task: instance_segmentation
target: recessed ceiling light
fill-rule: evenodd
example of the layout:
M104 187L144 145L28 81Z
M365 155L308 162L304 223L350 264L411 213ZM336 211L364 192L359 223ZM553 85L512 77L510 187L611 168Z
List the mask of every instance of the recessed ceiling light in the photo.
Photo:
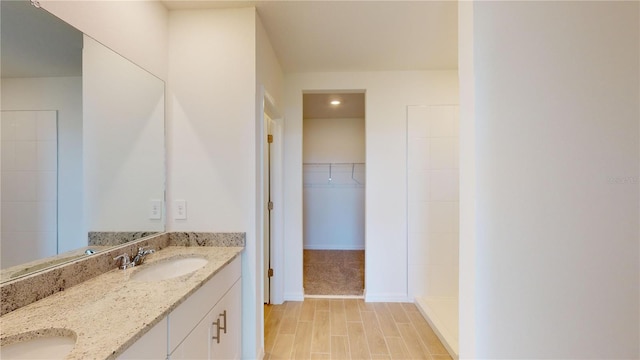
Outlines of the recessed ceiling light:
M337 105L341 104L341 101L339 100L333 100L329 103L332 105Z

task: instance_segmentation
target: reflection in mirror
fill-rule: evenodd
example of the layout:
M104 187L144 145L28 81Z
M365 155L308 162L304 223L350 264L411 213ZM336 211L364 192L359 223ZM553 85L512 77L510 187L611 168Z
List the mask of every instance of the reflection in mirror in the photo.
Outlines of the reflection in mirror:
M1 135L0 248L2 282L83 256L88 249L99 250L164 230L164 82L45 11L34 7L27 1L1 1L0 5L1 65L0 131Z

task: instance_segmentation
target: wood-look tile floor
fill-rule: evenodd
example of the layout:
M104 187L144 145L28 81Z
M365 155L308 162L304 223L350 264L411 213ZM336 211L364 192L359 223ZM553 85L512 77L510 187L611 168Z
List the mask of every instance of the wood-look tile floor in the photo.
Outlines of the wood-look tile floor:
M286 302L281 305L265 305L265 359L349 359L354 360L377 359L417 359L452 360L446 350L414 304L405 303L366 303L360 299L305 299L305 302Z
M364 287L364 250L303 250L303 257L304 264L303 271L303 282L304 290L306 295L351 295L362 296Z

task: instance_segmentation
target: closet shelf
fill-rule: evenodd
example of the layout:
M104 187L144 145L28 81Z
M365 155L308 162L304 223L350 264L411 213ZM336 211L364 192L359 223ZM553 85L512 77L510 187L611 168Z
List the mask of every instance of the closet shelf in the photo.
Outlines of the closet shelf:
M365 163L303 163L303 169L304 187L319 187L323 188L342 187L364 187L365 183Z
M327 166L332 165L350 165L348 166L355 165L365 165L365 163L361 163L343 162L312 162L308 163L303 163L304 166L311 165L309 166L318 165L323 165Z

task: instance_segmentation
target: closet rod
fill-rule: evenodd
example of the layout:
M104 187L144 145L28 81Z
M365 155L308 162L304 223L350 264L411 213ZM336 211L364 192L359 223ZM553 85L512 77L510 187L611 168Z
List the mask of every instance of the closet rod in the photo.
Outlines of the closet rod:
M343 162L339 163L303 163L303 165L365 165L365 163L361 162L360 163L346 162Z

